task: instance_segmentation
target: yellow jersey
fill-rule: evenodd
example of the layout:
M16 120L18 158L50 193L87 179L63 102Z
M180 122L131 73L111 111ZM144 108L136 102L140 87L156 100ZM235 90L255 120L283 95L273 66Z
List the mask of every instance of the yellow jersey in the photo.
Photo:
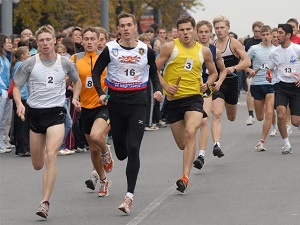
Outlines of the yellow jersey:
M177 37L174 41L174 47L172 53L170 57L166 63L165 68L163 73L163 77L168 85L172 85L176 83L178 76L181 76L181 81L180 81L178 90L172 99L179 99L195 95L203 95L200 91L200 87L202 83L202 65L204 61L202 49L203 49L202 45L196 42L193 47L189 48L183 46ZM164 93L169 97L171 97L171 94L164 90Z

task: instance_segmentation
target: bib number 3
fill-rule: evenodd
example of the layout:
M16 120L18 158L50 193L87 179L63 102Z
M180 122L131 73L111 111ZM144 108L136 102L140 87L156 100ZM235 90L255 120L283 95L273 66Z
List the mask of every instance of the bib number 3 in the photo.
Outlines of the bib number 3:
M188 59L187 57L186 62L184 66L184 69L190 71L191 71L193 66L194 60L189 58Z

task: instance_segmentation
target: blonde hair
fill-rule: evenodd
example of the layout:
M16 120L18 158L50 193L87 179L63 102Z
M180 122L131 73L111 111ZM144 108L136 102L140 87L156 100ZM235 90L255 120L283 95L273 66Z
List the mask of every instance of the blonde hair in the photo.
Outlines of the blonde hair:
M255 21L252 25L252 30L256 27L262 28L263 25L264 27L264 23L260 21Z
M42 33L50 33L53 37L54 39L55 37L55 32L54 28L50 25L45 25L41 27L36 31L35 35L38 40L38 35L40 35Z
M108 40L108 35L106 31L103 27L95 27L95 29L97 29L100 35L101 33L104 34L106 40Z
M215 24L221 22L225 22L225 24L229 27L230 27L230 23L228 18L225 16L221 15L219 16L214 18L213 20L213 24L215 27Z
M143 42L148 41L150 41L150 36L146 33L141 34L138 38L139 40Z
M198 22L196 26L196 30L198 33L198 28L201 28L199 27L206 25L209 29L211 33L212 31L212 25L209 21L205 20L202 20Z
M11 63L10 70L10 74L12 78L12 74L15 64L17 63L15 62L21 61L21 56L27 52L29 52L29 50L28 46L22 46L18 48L13 50L12 53Z

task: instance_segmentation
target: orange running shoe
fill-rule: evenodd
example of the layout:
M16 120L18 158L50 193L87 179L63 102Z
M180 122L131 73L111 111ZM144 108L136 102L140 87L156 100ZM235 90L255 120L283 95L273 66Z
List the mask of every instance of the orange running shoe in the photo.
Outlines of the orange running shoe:
M183 175L178 181L177 179L176 186L177 184L177 189L175 189L181 192L184 193L184 192L187 187L189 182L189 177L188 179L187 175L183 174Z
M108 173L112 171L113 165L114 163L111 152L109 147L107 145L107 150L106 152L102 154L103 163L103 167L106 173Z
M119 207L117 208L119 209L125 213L128 214L130 213L130 209L132 205L133 201L133 199L127 196L126 195L123 201Z

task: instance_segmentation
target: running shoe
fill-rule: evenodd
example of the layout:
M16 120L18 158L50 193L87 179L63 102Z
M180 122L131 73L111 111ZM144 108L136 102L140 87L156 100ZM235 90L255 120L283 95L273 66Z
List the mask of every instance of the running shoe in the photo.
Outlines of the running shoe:
M5 145L7 149L10 149L15 148L15 145L10 144L10 142L8 141L3 143L5 144Z
M0 154L8 153L11 152L11 149L6 149L5 147L1 147L0 145Z
M184 192L187 187L189 182L189 178L184 174L179 180L178 179L176 183L177 187L176 190L180 191L180 192L184 193Z
M49 208L50 203L47 201L43 201L45 202L40 203L40 205L36 213L36 215L37 215L46 219L48 218L48 214Z
M83 148L77 147L76 151L75 149L76 153L83 153L87 152L87 150L84 146Z
M291 133L292 135L292 126L290 125L286 125L288 137Z
M270 136L273 137L277 136L278 132L278 129L272 129L271 133L270 131Z
M107 150L106 152L102 154L103 163L103 167L106 173L108 173L112 171L113 165L114 163L110 148L107 145Z
M5 152L9 150L5 148L5 149L0 148L0 154L2 154L7 153Z
M163 128L167 127L167 125L165 121L161 120L159 120L158 125L159 128Z
M255 118L253 116L249 116L247 120L246 121L246 125L249 126L254 124L255 122Z
M64 149L60 150L59 150L57 154L59 156L61 156L68 155L68 151L67 153Z
M133 201L133 199L127 196L126 195L123 201L119 206L118 209L127 214L127 216L130 212L130 209L132 205Z
M98 193L98 197L105 197L109 195L108 189L111 184L111 179L110 181L107 177L107 181L104 181L100 180L100 187Z
M201 155L197 157L197 158L193 163L194 167L200 170L203 166L204 164L204 157Z
M255 147L256 150L260 152L261 151L266 151L266 148L265 148L263 143L261 142L259 142Z
M224 155L224 154L221 149L219 145L217 144L215 144L213 148L213 155L218 157L219 158L223 157Z
M290 145L284 145L286 146L282 147L282 154L292 154L292 149Z
M145 127L145 131L153 131L160 130L158 129L160 128L155 125L151 125L153 126Z
M86 187L92 190L96 190L95 189L98 179L98 175L96 171L93 171L91 174L90 178L89 179L85 181Z

